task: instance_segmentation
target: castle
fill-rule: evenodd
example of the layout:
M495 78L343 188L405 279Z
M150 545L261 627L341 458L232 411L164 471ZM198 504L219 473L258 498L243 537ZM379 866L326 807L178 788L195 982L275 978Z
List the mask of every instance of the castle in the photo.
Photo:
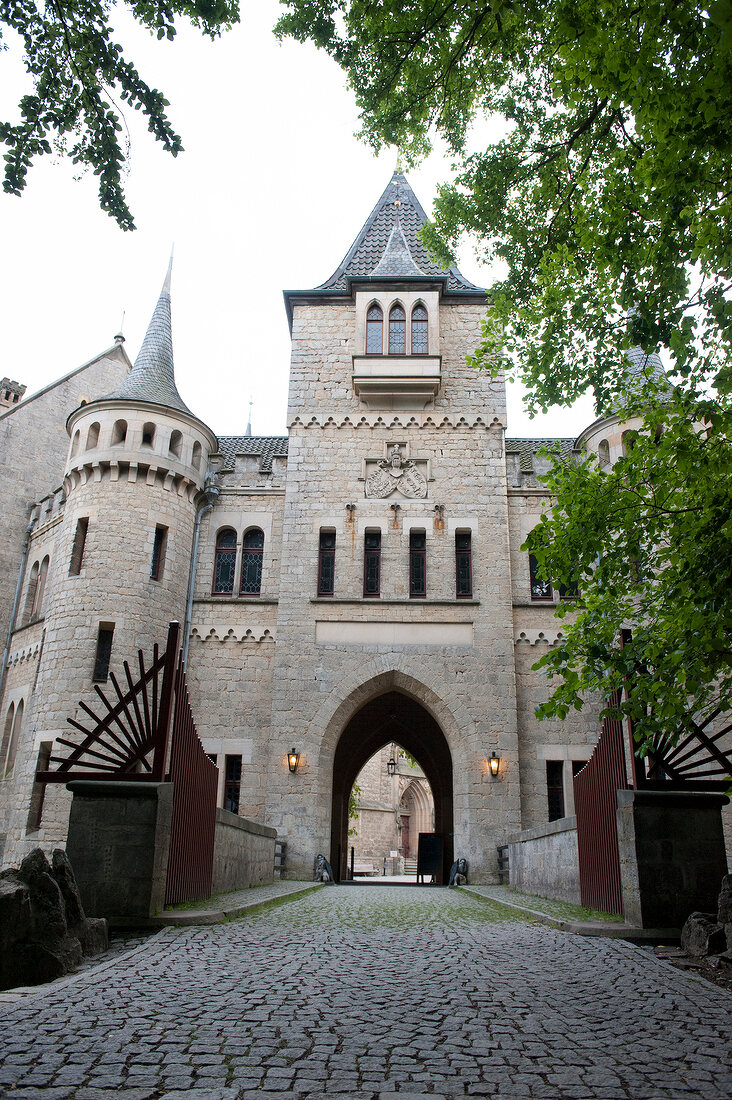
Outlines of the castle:
M445 837L446 856L467 858L474 882L496 880L496 847L509 835L573 812L571 775L589 758L599 733L599 699L565 720L539 723L533 712L548 690L533 663L561 634L553 609L563 594L538 575L522 545L547 503L540 440L507 438L504 380L470 368L465 359L480 341L487 296L457 271L434 265L416 233L426 216L402 173L396 172L333 277L314 289L284 291L293 344L286 437L218 436L182 402L174 378L169 280L165 284L134 366L121 341L54 384L0 412L2 499L0 623L5 644L0 677L0 849L7 866L36 846L50 848L64 841L71 798L62 786L37 783L83 701L139 650L164 642L169 620L183 623L190 693L200 738L220 768L219 804L275 828L287 844L287 874L309 878L317 852L345 869L349 794L356 775L383 746L400 745L419 762L434 798L434 829ZM552 440L564 455L588 448L610 463L622 452L621 424L613 415L590 425L578 439Z

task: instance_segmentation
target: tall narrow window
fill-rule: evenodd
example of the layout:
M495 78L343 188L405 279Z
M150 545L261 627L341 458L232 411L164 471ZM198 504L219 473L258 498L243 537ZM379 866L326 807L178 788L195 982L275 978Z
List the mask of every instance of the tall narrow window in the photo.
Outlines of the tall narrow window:
M242 766L242 755L226 755L225 764L224 808L237 815L239 811Z
M78 429L74 434L72 442L70 457L73 458L77 453L79 448L80 438L80 432Z
M401 305L397 304L392 307L389 316L389 355L405 354L406 350L406 322L405 311Z
M182 433L178 430L174 430L171 434L169 444L169 453L180 459L181 454L182 438Z
M334 596L334 576L336 533L332 531L322 530L320 534L318 568L318 583L317 592L318 596Z
M472 563L471 532L456 532L455 539L456 596L458 598L472 598Z
M128 426L125 420L119 419L121 420L116 421L113 427L112 437L111 441L113 445L122 445L126 440L127 430Z
M564 817L564 803L563 761L546 760L547 795L548 801L548 820L552 821Z
M141 443L143 446L152 447L154 443L156 431L156 427L154 423L150 422L147 422L143 425Z
M22 727L24 708L24 701L21 699L15 711L5 762L5 775L11 775L14 765Z
M0 748L0 778L7 773L7 767L8 751L10 746L15 710L15 704L11 703L6 716L3 734L2 745Z
M598 445L598 451L599 463L602 468L607 468L610 464L610 455L609 444L607 440L603 438Z
M365 535L364 550L364 597L378 597L380 593L380 568L381 546L381 531L367 531Z
M409 592L410 598L424 598L426 594L426 533L422 531L410 531L409 563Z
M114 623L100 623L99 625L93 677L94 682L100 683L108 680L114 631Z
M423 355L428 353L428 318L427 311L423 304L419 303L412 309L411 322L411 353L414 355Z
M530 580L530 591L532 600L551 600L553 596L551 582L543 577L540 572L538 562L534 554L529 553L529 558Z
M23 618L23 625L27 624L31 621L35 604L36 591L37 591L40 564L37 560L31 568L25 602Z
M256 527L246 532L243 541L240 595L259 596L261 591L264 536L263 532Z
M42 560L40 568L32 615L33 619L37 619L41 617L43 613L43 605L47 576L49 565L49 557L47 554Z
M196 441L193 445L192 454L192 464L195 469L200 469L202 449L200 442Z
M83 517L78 519L73 543L71 557L69 567L69 575L79 575L81 570L89 521L88 517Z
M212 593L220 595L233 595L236 555L236 532L230 528L224 528L218 532L216 543Z
M154 536L150 575L151 579L159 581L162 577L164 568L167 544L168 527L161 525L156 525Z
M95 422L89 427L87 436L86 447L87 450L96 448L98 444L100 431L100 423ZM121 424L125 422L117 422Z
M366 350L367 354L382 354L383 348L383 313L381 308L378 304L374 304L369 307L367 314L367 343Z
M41 826L46 784L36 778L33 784L30 804L26 827L26 833L36 832ZM37 759L36 774L48 771L52 749L52 742L41 742Z

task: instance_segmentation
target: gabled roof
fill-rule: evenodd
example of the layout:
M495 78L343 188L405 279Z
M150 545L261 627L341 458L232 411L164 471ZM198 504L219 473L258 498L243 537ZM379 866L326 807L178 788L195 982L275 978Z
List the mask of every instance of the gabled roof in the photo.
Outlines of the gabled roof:
M538 451L545 447L549 450L557 453L562 460L568 460L575 448L575 439L561 438L506 438L505 443L506 454L519 454L519 465L522 472L527 473L533 472L533 460Z
M232 471L235 467L235 460L237 455L252 455L260 457L260 471L264 473L271 472L274 457L286 457L288 452L288 437L262 437L247 435L243 436L218 436L218 453L222 455L224 460L221 467L221 472Z
M106 396L104 400L140 401L165 406L195 416L182 400L178 392L175 380L172 341L170 288L170 266L145 337L131 372L116 390Z
M427 216L403 174L396 171L344 259L332 276L316 290L348 291L351 278L379 277L392 272L377 271L389 248L395 227L400 226L408 256L418 270L404 273L410 275L444 278L448 292L468 292L484 294L483 290L470 282L454 267L445 270L434 263L417 235L417 230L428 221ZM393 272L397 277L402 272Z

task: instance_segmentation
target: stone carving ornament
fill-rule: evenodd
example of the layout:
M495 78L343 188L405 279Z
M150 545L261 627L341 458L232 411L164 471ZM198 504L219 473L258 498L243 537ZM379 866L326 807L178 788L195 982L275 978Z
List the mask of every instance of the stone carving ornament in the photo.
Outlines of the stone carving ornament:
M376 468L366 479L366 488L365 493L366 497L385 498L398 489L405 497L416 498L423 498L427 496L427 480L413 461L403 459L400 447L397 443L389 450L388 459L379 461Z

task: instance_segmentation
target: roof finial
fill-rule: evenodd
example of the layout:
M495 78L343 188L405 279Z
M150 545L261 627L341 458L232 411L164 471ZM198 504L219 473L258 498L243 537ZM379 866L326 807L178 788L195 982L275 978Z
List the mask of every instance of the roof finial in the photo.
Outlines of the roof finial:
M121 344L125 342L125 338L123 334L124 323L125 319L125 311L123 308L122 313L121 321L118 332L115 336L114 340L116 344Z
M252 437L251 418L252 405L253 403L252 399L250 396L249 405L249 413L247 426L245 432L245 437Z
M172 268L174 253L174 245L171 245L171 249L169 263L161 294L166 294L170 297Z

